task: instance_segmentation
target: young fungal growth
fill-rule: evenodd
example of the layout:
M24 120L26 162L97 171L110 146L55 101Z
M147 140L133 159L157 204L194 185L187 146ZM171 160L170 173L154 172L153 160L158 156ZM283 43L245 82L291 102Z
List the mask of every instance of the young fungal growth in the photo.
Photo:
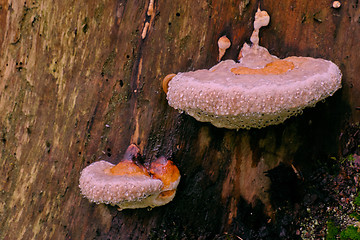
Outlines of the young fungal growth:
M270 21L270 17L266 11L261 11L259 7L255 15L254 28L254 30L250 39L250 40L253 44L253 48L256 49L259 45L259 32L260 28L268 25Z
M162 157L156 160L151 164L149 170L133 160L140 154L137 145L131 144L126 151L122 160L116 166L106 161L101 161L95 162L83 169L79 181L79 185L82 195L87 198L92 202L109 204L118 206L120 210L128 208L132 209L137 208L155 207L164 205L171 201L174 197L180 180L180 174L178 169L173 162Z
M154 12L154 0L150 0L148 8L147 13L148 16L152 16Z
M249 128L259 128L282 123L288 118L301 113L304 108L313 106L318 102L334 94L341 86L341 71L335 64L330 61L318 58L292 56L282 59L270 54L267 49L259 45L259 32L260 28L269 24L270 18L267 12L258 9L255 15L254 30L250 39L252 44L245 43L240 52L238 62L231 60L222 61L211 68L188 72L179 73L165 78L166 84L167 99L170 106L180 111L184 111L198 120L204 122L210 122L217 127L233 129Z
M220 37L218 41L218 45L219 51L218 61L222 61L221 60L224 55L226 51L231 45L231 41L224 35L225 36Z
M332 7L336 9L341 7L341 5L340 1L335 1L332 3Z

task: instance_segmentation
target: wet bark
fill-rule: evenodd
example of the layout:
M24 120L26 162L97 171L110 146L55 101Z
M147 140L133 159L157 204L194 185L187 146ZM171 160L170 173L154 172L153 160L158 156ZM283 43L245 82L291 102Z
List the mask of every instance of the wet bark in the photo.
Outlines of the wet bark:
M360 112L356 108L360 106L360 64L358 60L360 32L360 7L357 0L342 1L342 7L335 10L327 0L312 1L272 0L261 1L261 7L271 15L271 25L261 30L260 44L279 57L295 55L325 58L336 63L343 73L343 88L330 98L281 125L258 129L236 131L216 128L210 124L197 122L192 118L169 107L161 87L161 80L166 74L212 67L217 59L217 39L226 33L232 42L231 48L226 52L225 59L235 59L242 44L251 37L253 17L259 2L253 0L209 1L155 1L153 15L147 15L149 1L142 0L72 1L14 1L0 0L0 139L0 171L2 178L0 185L0 239L107 239L210 238L228 236L251 236L251 231L275 223L277 202L288 200L278 197L273 184L287 184L268 177L265 173L281 164L289 171L294 168L306 175L306 171L332 156L341 154L339 140L342 130L348 122L359 122ZM141 149L144 162L148 162L161 155L171 158L180 170L182 177L175 200L160 208L117 211L115 207L93 204L81 197L78 185L80 171L92 162L104 159L116 164L130 143L136 143ZM288 191L297 191L290 187ZM149 27L144 31L147 22Z

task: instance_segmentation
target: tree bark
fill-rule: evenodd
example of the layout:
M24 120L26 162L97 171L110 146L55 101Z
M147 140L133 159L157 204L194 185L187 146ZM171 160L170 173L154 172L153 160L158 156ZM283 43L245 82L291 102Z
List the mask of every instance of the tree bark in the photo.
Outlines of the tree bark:
M209 239L230 234L241 236L258 227L260 221L270 225L276 220L275 197L271 190L271 180L265 173L283 163L305 173L320 161L339 154L340 147L338 139L347 122L359 122L360 112L356 108L360 106L360 62L357 57L360 52L360 7L357 0L341 1L342 6L335 10L327 0L312 1L274 0L261 1L261 7L271 15L270 25L261 30L260 44L281 58L294 55L326 58L336 63L343 73L343 88L332 97L310 109L306 109L303 115L289 119L283 124L262 129L238 130L218 129L210 124L197 122L191 117L180 113L168 106L165 93L161 89L161 80L166 74L208 68L217 63L217 39L226 33L232 43L224 58L236 59L241 45L251 37L252 24L259 1L251 0L192 1L188 0L154 1L154 15L147 16L149 0L33 1L0 0L0 71L0 127L1 131L0 186L0 239L155 239L162 238ZM161 155L171 158L180 170L182 177L175 199L165 207L118 211L115 207L93 204L81 197L78 185L80 170L101 158L116 164L130 143L140 146L145 163ZM143 31L147 21L150 27Z

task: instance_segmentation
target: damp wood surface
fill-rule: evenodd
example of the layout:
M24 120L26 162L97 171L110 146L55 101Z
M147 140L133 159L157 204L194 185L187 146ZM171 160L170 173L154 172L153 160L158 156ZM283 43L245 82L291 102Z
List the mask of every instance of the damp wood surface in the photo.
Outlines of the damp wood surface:
M0 0L0 175L0 239L213 239L231 234L238 236L249 234L256 220L271 224L277 220L271 193L271 182L265 173L282 163L288 166L292 165L304 173L324 160L340 154L339 137L346 124L360 122L360 70L360 6L357 0L342 1L339 9L332 8L332 1L324 0L315 1L271 0L261 1L261 8L267 11L271 17L270 25L260 30L260 44L279 57L298 56L320 57L337 63L343 74L343 88L333 96L280 125L262 129L238 130L219 129L207 123L200 123L168 106L166 96L161 87L161 80L168 74L207 68L216 64L218 55L217 42L219 37L226 35L232 42L223 59L236 59L242 44L250 39L254 14L259 2L246 0L197 1L189 0L155 1L152 17L147 15L149 0L62 1L14 1ZM173 160L178 167L182 176L175 199L166 206L156 208L118 211L115 207L94 204L81 197L78 182L81 170L93 162L101 159L117 163L130 143L138 144L145 164L162 155Z

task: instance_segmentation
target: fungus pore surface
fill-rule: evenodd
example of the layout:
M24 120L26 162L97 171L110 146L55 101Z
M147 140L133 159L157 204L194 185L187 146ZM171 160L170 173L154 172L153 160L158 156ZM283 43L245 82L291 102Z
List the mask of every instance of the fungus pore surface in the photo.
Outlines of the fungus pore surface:
M270 54L267 49L258 45L258 36L259 28L268 24L270 19L269 15L264 11L258 10L255 16L254 29L251 39L252 45L244 44L239 55L239 62L228 60L223 61L208 70L206 69L176 74L168 83L167 96L169 105L192 116L201 122L210 122L217 127L233 129L246 128L260 128L281 123L290 117L300 113L306 107L314 106L318 102L331 95L341 87L341 73L339 68L332 62L324 59L294 56L282 59Z

